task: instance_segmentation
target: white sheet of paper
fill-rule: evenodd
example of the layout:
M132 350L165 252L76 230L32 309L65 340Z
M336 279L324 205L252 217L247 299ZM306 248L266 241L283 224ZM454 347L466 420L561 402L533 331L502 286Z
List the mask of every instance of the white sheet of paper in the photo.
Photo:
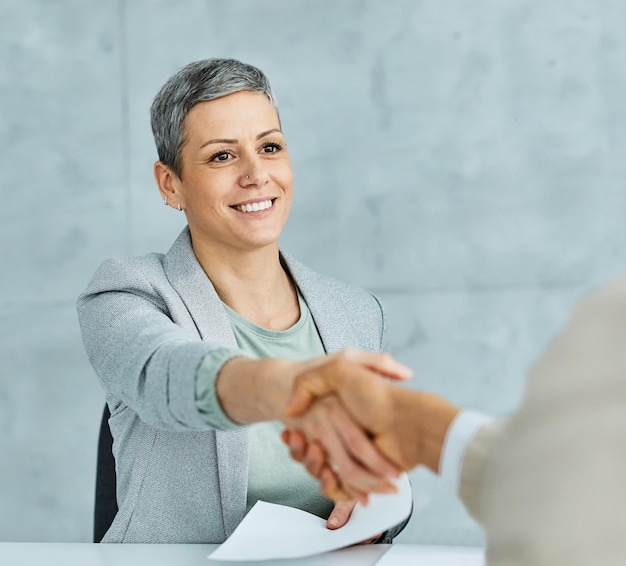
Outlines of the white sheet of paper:
M394 544L377 563L376 566L415 566L419 564L430 566L485 566L484 550L477 548L452 548L448 547L442 548L434 546L425 546L419 548L419 554L416 554L415 547L399 544Z
M316 516L301 510L285 506L258 501L233 533L219 548L209 555L209 559L233 561L279 559L303 557L325 552L352 545L373 537L401 522L409 516L412 503L411 486L405 473L397 481L398 493L386 495L371 495L368 506L356 505L348 522L344 527L333 531L326 528L326 521Z

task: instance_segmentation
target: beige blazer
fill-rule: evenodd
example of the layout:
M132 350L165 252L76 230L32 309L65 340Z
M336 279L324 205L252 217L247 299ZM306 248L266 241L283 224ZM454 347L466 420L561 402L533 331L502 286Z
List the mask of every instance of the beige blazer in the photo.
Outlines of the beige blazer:
M466 452L461 475L460 495L469 511L484 526L487 542L487 557L489 566L597 566L626 564L626 279L621 279L588 296L576 306L568 323L530 373L525 397L519 410L508 422L496 422L481 429Z

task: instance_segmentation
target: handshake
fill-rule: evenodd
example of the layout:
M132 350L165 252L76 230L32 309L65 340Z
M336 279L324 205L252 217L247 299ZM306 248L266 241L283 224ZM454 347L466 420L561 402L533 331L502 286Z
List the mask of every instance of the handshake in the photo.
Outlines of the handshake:
M284 411L282 440L287 444L294 459L304 464L309 473L319 480L322 493L333 500L358 500L366 504L369 493L390 493L396 490L392 480L402 472L423 464L437 474L446 432L460 409L435 395L406 389L395 384L411 378L411 371L387 354L352 350L344 351L306 362L295 375L291 392Z

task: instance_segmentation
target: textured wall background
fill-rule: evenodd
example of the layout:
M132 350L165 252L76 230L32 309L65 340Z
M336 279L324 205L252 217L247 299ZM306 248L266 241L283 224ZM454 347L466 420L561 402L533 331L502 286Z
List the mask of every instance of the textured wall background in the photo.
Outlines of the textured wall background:
M268 74L277 93L296 176L295 204L282 246L316 269L379 293L389 311L392 352L417 370L413 386L439 392L466 406L497 413L508 413L519 402L525 370L554 334L581 292L625 269L626 153L626 4L620 0L396 0L276 1L146 0L3 0L0 4L0 266L0 541L90 541L97 428L104 399L82 349L73 302L101 260L107 256L166 250L183 225L183 216L162 205L151 177L155 157L147 111L153 95L172 72L192 60L213 56L232 56L259 66ZM401 541L478 544L482 537L451 493L426 472L415 472L415 514Z

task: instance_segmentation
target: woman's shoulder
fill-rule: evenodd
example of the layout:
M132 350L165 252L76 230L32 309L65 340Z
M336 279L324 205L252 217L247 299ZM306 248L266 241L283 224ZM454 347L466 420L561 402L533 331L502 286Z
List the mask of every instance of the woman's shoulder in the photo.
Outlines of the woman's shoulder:
M357 341L353 344L347 344L343 347L358 347L370 350L377 351L385 348L386 332L386 323L384 310L381 303L373 293L362 288L320 273L304 265L287 254L283 253L282 257L294 280L304 297L317 323L325 322L340 329L344 326L350 326L352 334Z
M163 266L164 254L156 253L151 253L140 256L116 257L105 259L96 270L87 287L85 293L90 293L138 288L152 287L155 281L165 278Z
M333 277L318 272L302 263L287 253L281 252L283 259L296 283L304 294L319 293L325 295L327 299L349 307L358 305L360 308L371 309L380 314L382 310L382 306L378 298L370 291L355 285L341 281Z

